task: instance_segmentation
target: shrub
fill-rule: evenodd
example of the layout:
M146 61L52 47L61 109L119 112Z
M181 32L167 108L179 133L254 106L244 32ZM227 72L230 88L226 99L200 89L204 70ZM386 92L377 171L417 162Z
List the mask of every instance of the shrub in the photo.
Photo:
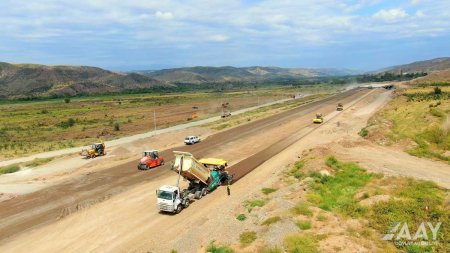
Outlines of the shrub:
M254 200L248 200L244 202L244 206L247 207L249 212L255 207L260 207L264 206L267 202L269 200L265 199L258 199Z
M442 90L438 87L436 87L438 86L434 87L434 94L438 95L442 94Z
M68 119L68 120L60 122L58 125L60 127L66 129L64 128L68 128L74 126L76 122L75 119L71 118Z
M246 245L250 244L257 239L257 237L256 232L252 231L247 231L249 232L244 232L240 234L240 241L242 244Z
M267 195L274 192L278 190L277 188L264 188L261 190L263 194Z
M229 246L225 245L215 245L215 243L213 240L208 246L206 250L207 252L212 253L232 253L234 252Z
M314 214L313 213L309 208L308 204L303 202L296 204L291 210L292 213L296 215L302 215L310 217Z
M115 122L114 126L114 130L116 131L120 131L120 126L119 122Z
M296 223L297 227L298 227L302 230L306 230L311 228L311 222L309 221L297 221Z
M300 179L304 177L304 173L300 171L304 166L304 161L300 160L295 163L293 168L289 171L289 174L293 176L298 179Z
M12 165L11 165L3 167L0 168L0 175L3 174L7 174L16 172L20 170L20 166L18 164L14 164Z
M311 253L319 253L317 241L312 237L313 236L296 234L297 235L290 235L284 238L284 244L288 252L292 252Z
M362 137L364 138L368 136L369 133L367 129L366 128L362 128L358 134Z
M66 103L70 103L71 99L69 98L64 98L64 102Z
M268 226L277 222L281 220L281 217L279 216L273 216L275 217L271 217L265 220L262 224L263 225L264 225Z
M246 220L247 218L245 214L239 214L236 218L237 220L242 221Z
M37 166L45 164L53 160L55 158L51 157L49 158L37 158L29 162L25 163L25 166L28 167L37 167Z

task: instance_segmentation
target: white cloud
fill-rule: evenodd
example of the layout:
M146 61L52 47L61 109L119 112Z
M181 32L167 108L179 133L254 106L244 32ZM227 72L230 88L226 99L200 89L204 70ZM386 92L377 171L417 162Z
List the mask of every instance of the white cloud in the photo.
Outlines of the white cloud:
M411 0L411 4L413 5L416 5L420 3L422 1L420 0Z
M423 11L421 10L417 10L415 14L417 17L424 17L425 15Z
M208 39L209 41L222 42L228 41L230 38L231 37L221 34L217 34L215 35L209 36Z
M155 17L159 19L168 20L170 20L174 18L174 15L170 12L166 12L158 11L155 13Z
M404 10L400 8L396 8L394 9L384 10L384 9L379 11L373 15L374 18L382 20L388 22L394 22L402 19L408 16L408 15L405 10Z

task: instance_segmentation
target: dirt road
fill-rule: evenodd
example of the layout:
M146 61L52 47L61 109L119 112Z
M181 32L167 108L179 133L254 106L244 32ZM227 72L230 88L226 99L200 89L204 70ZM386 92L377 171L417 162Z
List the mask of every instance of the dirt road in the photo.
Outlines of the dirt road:
M172 175L168 165L149 171L137 171L135 161L124 164L93 173L89 173L72 179L58 185L0 203L0 243L4 242L10 238L44 225L50 224L73 213L103 201L134 186L144 183L161 180ZM271 153L286 147L289 136L294 136L305 128L313 128L319 126L312 126L311 121L318 110L326 116L335 111L335 107L338 102L349 103L368 93L366 89L354 89L338 95L259 120L216 134L193 146L185 146L172 149L161 152L167 161L173 160L172 151L177 150L189 151L197 157L216 156L223 153L233 166L229 170L234 172L238 178L246 173L242 168L248 171L256 167L270 157L265 147L272 147ZM235 146L234 152L220 152L231 146ZM249 160L243 160L248 157L254 157ZM288 124L292 127L282 127ZM291 125L298 125L297 129ZM246 154L240 156L236 153ZM155 189L149 189L151 193Z

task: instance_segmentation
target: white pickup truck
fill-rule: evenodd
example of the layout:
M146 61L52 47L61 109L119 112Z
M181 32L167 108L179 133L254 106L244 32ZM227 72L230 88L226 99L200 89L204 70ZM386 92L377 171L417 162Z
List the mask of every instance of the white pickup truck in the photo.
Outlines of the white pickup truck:
M185 144L188 145L189 145L197 143L201 141L200 138L201 137L195 136L187 136L184 141Z

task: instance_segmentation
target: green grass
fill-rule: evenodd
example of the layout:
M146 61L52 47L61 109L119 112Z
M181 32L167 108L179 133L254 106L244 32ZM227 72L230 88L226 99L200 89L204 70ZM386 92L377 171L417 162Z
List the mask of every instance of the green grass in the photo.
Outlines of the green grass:
M272 193L277 191L279 189L275 188L262 188L262 190L261 190L263 194L268 195Z
M256 232L252 231L247 231L242 233L241 232L239 239L240 237L240 243L242 243L244 245L248 245L250 244L257 239L257 235Z
M304 220L306 221L297 221L296 223L297 227L298 227L302 230L307 230L311 228L312 226L310 221Z
M53 160L54 158L55 157L51 157L49 158L37 158L29 162L25 163L24 164L25 167L36 167L47 163Z
M44 99L36 101L0 101L0 159L6 159L36 153L86 145L97 141L101 138L108 140L152 130L153 126L153 112L156 111L157 129L185 122L195 109L189 110L196 105L200 119L220 114L220 101L230 102L232 111L256 105L257 97L263 102L285 98L294 93L300 92L304 88L288 88L272 87L253 90L229 91L216 93L208 91L185 92L166 94L153 93L112 95L71 98L70 103L65 103L63 98L55 99ZM173 111L172 106L185 106L186 114L179 116L179 112ZM97 137L102 130L108 133L104 136ZM219 121L223 124L228 122ZM307 89L316 89L312 87Z
M211 253L232 253L235 251L232 249L227 245L216 245L214 241L212 241L208 246L206 250L206 252Z
M359 205L353 196L372 179L373 175L368 173L355 163L344 163L337 161L337 159L333 157L329 157L326 161L327 165L336 170L335 176L317 176L319 180L317 180L309 186L312 189L314 198L309 197L314 200L313 202L320 208L327 211L334 210L338 211L339 213L354 217L358 217L362 215L366 212L366 209Z
M12 165L7 166L3 167L0 167L0 175L5 174L13 173L18 171L20 170L20 166L18 164L14 164Z
M304 173L301 171L305 165L305 162L302 160L298 161L294 164L294 166L289 170L289 174L293 176L298 179L302 179L304 177Z
M236 218L237 220L242 221L246 220L247 218L245 214L239 214Z
M374 138L382 139L384 143L391 144L406 140L414 143L417 145L406 145L405 150L410 154L419 157L442 160L446 162L450 162L450 157L444 153L450 149L450 125L449 121L450 109L450 99L448 99L448 90L439 95L433 93L432 87L420 89L408 89L403 92L405 96L396 97L373 117L368 121L371 128L371 135L376 136L380 136Z
M279 222L281 219L281 217L279 216L275 216L273 217L267 218L263 223L262 221L262 225L268 226L275 223Z
M449 228L450 220L450 210L446 208L445 199L449 192L439 187L435 183L428 181L415 180L408 178L396 183L395 188L391 193L396 197L386 202L379 202L374 204L371 209L369 217L370 225L381 233L390 228L398 222L407 222L410 232L414 233L422 222L430 222L432 223L443 222L438 232L438 242L440 243L433 247L411 247L411 248L400 246L399 249L407 249L408 252L418 252L416 250L420 250L419 252L423 252L429 250L429 252L445 252L446 242L450 241L450 232Z
M292 253L318 253L319 251L318 246L317 239L310 235L294 234L296 235L289 235L285 237L284 241L284 245L287 250L287 252Z
M247 200L244 202L244 206L248 209L249 212L251 212L253 208L257 207L261 207L265 205L268 201L268 199L256 199L254 200Z
M310 209L308 204L304 202L299 202L301 203L296 204L291 210L292 213L296 215L303 215L308 217L312 217L313 216L313 212Z

